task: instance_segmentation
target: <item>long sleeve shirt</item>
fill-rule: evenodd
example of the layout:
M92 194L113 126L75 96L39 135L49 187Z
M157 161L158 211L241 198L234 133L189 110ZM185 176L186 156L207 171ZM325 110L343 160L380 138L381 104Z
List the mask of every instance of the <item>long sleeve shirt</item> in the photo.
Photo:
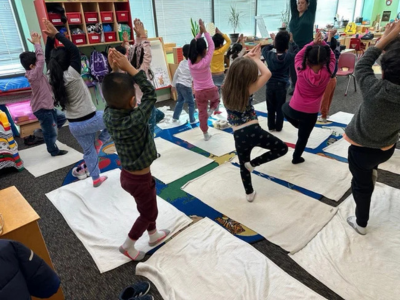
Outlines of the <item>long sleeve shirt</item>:
M142 70L132 78L139 86L143 93L142 101L140 105L132 109L115 109L110 107L106 107L103 117L105 125L113 139L123 168L128 171L140 171L150 166L157 156L156 148L153 137L149 128L149 120L155 103L157 99L154 87L148 80L143 70Z
M30 103L32 108L32 111L35 112L42 109L50 110L54 108L54 102L52 90L47 78L43 73L45 61L43 50L40 44L35 44L34 47L35 47L36 61L35 68L26 71L25 77L27 78L30 84L32 91L32 95Z
M211 63L211 72L214 73L220 73L225 71L224 60L225 53L227 52L231 44L231 41L228 36L229 35L223 34L222 35L225 41L225 44L221 47L219 49L215 49L213 53L213 55Z
M345 132L350 141L362 146L377 149L385 149L389 148L397 142L400 129L400 86L384 79L377 79L372 68L372 67L382 52L381 50L375 47L370 47L358 62L355 69L355 75L361 90L363 101L352 120L346 128Z
M331 75L325 64L316 74L307 64L305 70L301 70L302 64L306 49L309 46L313 46L315 42L311 42L298 53L295 58L295 66L297 74L297 81L294 93L289 105L294 109L301 112L310 113L318 113L320 108L320 104L327 85L331 77ZM336 61L335 55L330 49L330 58L329 69L333 72L335 67ZM321 46L327 45L324 41Z
M198 62L193 65L189 59L188 65L189 63L189 68L193 78L194 88L196 90L204 90L209 89L215 87L212 77L210 66L211 61L213 56L213 53L215 48L214 43L209 33L207 31L204 35L206 39L208 46L207 52L205 56ZM195 39L199 39L202 35L198 34Z
M172 87L176 87L176 84L180 84L184 85L188 87L192 87L192 77L189 69L188 60L185 60L181 61L174 75L172 83Z
M315 19L317 6L317 0L309 0L309 4L308 9L304 12L302 16L300 17L297 7L297 0L290 0L291 15L291 19L289 23L290 32L293 34L293 39L301 49L302 48L313 40L313 35Z

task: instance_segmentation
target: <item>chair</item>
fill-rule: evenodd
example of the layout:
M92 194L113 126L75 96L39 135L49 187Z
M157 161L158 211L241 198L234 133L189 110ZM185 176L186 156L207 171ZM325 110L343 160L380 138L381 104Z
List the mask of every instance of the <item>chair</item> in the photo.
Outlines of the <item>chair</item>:
M350 43L349 49L354 49L358 55L358 59L359 58L364 54L365 46L366 45L361 42L361 39L357 38L351 38Z
M348 81L347 87L346 89L345 96L347 96L348 91L351 78L353 78L354 82L355 93L356 91L357 93L356 80L354 74L356 59L356 55L352 53L342 53L339 58L337 76L347 76L349 80ZM343 68L347 68L349 70L344 71Z

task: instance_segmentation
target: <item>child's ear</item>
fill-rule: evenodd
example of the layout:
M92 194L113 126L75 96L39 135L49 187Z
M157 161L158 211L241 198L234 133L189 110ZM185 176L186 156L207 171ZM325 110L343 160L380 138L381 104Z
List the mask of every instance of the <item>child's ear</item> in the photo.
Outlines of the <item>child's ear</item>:
M35 68L35 66L36 65L32 64L29 66L31 70Z
M135 96L133 96L130 101L131 102L129 102L131 107L134 108L136 107L136 101Z

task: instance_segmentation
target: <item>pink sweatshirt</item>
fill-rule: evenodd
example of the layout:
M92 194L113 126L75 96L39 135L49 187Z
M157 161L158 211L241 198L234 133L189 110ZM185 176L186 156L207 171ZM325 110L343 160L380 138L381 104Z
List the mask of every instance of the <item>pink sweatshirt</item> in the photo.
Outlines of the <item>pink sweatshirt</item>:
M188 61L190 71L193 78L194 87L195 91L209 89L215 87L212 77L210 66L214 51L215 47L214 43L209 33L207 31L204 35L206 39L208 46L207 52L204 58L202 58L197 64L192 64L190 60ZM198 40L201 36L200 32L196 37Z
M305 70L298 70L298 68L302 68L302 64L306 49L309 46L313 46L315 42L311 42L302 49L295 57L295 66L297 74L297 82L294 94L289 104L291 108L304 113L318 113L320 108L321 101L327 85L331 77L331 75L325 65L317 74L307 65ZM336 59L333 51L331 49L330 54L330 60L329 69L333 72L335 68ZM323 46L327 45L323 40L322 45Z

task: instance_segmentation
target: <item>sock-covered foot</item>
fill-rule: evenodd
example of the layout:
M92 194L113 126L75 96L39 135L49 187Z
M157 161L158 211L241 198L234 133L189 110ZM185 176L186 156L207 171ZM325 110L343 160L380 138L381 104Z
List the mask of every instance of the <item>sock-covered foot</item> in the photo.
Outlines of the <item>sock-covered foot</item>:
M356 217L354 216L352 216L347 218L347 222L355 231L361 235L366 235L366 227L362 227L358 225L356 221Z
M103 145L103 142L101 140L97 140L95 143L95 148L98 155L99 153L100 152Z
M189 123L193 125L198 123L199 121L200 120L196 119L192 122Z
M255 167L252 166L250 162L246 162L244 165L247 170L251 173L252 173L255 168Z
M128 237L127 237L123 245L121 247L120 245L119 251L124 255L128 257L132 260L134 261L138 261L142 260L145 256L145 253L141 251L139 251L134 247L136 242L136 240L133 240Z
M151 234L149 231L149 246L153 247L154 246L155 246L164 240L170 233L170 231L166 229L161 229L163 230L154 230Z
M305 162L305 159L301 157L297 158L293 158L292 161L293 164L299 164Z
M319 122L323 123L327 123L327 117L325 117L319 116L317 120Z
M172 119L172 122L175 123L179 122L179 119Z
M204 140L207 141L213 136L207 132L208 133L204 133Z
M93 186L95 187L99 187L103 182L107 180L108 177L106 176L100 176L98 179L94 180L93 181Z
M209 109L208 112L208 116L209 118L212 114L213 116L213 113L217 110L215 109Z
M69 152L66 150L58 150L60 151L56 154L51 156L61 156L66 154Z
M246 195L246 200L249 202L253 202L255 198L256 194L256 191L253 191L253 193L249 194Z

